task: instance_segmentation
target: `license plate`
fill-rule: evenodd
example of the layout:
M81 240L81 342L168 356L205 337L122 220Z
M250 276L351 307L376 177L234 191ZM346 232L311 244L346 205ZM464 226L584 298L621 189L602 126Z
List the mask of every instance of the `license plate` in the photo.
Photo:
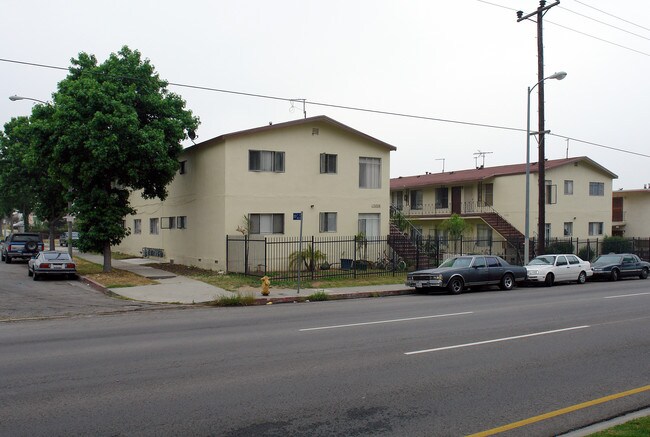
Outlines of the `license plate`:
M51 268L56 269L63 269L63 265L59 264L55 264L51 266L53 267Z
M418 281L415 284L415 288L422 288L423 286L422 282Z

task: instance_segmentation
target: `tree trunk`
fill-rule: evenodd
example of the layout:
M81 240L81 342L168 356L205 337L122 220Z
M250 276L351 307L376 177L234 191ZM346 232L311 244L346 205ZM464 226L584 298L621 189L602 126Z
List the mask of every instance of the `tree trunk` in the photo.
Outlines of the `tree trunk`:
M49 244L50 250L55 250L55 223L56 225L55 220L50 219L49 222Z
M111 264L111 247L109 242L104 243L103 256L104 256L103 271L105 273L110 273L112 269Z

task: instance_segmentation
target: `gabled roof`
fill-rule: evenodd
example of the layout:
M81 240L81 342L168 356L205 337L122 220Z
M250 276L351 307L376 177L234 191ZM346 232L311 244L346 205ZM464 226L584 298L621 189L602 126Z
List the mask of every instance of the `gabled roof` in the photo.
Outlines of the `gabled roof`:
M440 173L431 173L420 175L392 178L390 182L391 189L415 188L428 186L447 185L469 182L477 182L500 176L504 176L521 174L525 174L526 170L526 163L522 164L516 164L455 171ZM613 179L618 178L618 176L587 157L583 156L581 157L553 160L547 160L545 164L545 170L548 170L583 161L594 167L600 171L608 175ZM539 169L538 163L530 163L530 173L536 173Z
M352 128L329 117L321 115L275 124L270 124L265 126L224 134L189 147L184 150L188 150L200 147L208 143L216 143L223 142L230 138L254 134L307 124L322 123L328 124L334 127L365 139L380 146L393 151L398 148L375 138L362 132Z

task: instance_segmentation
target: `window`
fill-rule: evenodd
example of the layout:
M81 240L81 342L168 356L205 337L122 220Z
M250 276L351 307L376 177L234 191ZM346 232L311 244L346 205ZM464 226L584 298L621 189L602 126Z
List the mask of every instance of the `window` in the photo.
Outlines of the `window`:
M572 236L573 234L573 222L564 222L564 236Z
M186 160L179 162L179 174L185 174L186 172Z
M485 205L492 206L493 204L493 184L491 183L488 183L484 184L484 199Z
M150 234L154 234L155 235L159 234L159 219L157 218L150 218Z
M491 268L497 267L501 267L501 265L499 261L496 257L486 257L486 262L487 260L488 267L493 267Z
M567 260L565 256L558 256L556 264L556 266L563 266L568 265L568 264Z
M142 228L141 219L134 219L133 223L134 225L134 234L141 234L142 231L141 226Z
M176 224L176 217L162 217L161 222L161 228L164 229L174 229Z
M186 229L186 224L187 220L186 216L180 216L176 217L176 227L179 229Z
M484 257L476 257L472 266L478 268L483 268L487 267L486 261Z
M410 206L412 210L422 210L423 204L423 194L422 190L412 190L410 193Z
M589 226L588 233L590 236L601 235L603 234L603 222L589 222Z
M604 183L600 182L590 182L589 185L589 195L592 196L604 196Z
M545 183L545 203L548 204L556 204L557 202L557 185L553 185L551 180L546 180Z
M376 189L381 188L381 158L359 157L359 188L367 188Z
M249 214L250 228L250 234L284 234L284 214Z
M399 210L402 210L404 198L404 194L403 191L395 191L391 193L391 205Z
M567 195L573 195L573 180L565 180L564 183L564 194Z
M249 171L274 172L284 172L285 168L285 152L269 151L249 150Z
M492 240L492 229L489 225L477 224L477 240L476 245L480 247L490 247Z
M358 232L364 234L367 238L374 237L378 237L380 233L380 214L376 213L371 213L365 214L361 213L363 214L359 214L358 223Z
M436 188L435 193L436 197L435 204L436 208L448 208L448 194L449 192L447 187L443 187L439 188Z
M337 173L337 155L332 154L320 153L320 174L333 174Z
M572 255L567 255L567 258L569 262L569 264L574 265L580 264L580 262L578 258L576 256Z
M319 230L321 233L330 232L337 232L337 212L321 212L319 216Z

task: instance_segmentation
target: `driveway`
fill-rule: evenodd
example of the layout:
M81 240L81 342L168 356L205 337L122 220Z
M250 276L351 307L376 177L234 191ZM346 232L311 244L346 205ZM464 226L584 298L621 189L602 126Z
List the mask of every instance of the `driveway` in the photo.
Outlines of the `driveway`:
M15 261L10 264L0 263L0 321L19 320L24 319L62 317L82 315L93 315L129 311L160 308L161 305L137 302L109 297L87 286L80 281L54 278L46 278L40 281L33 281L27 274L27 262Z

